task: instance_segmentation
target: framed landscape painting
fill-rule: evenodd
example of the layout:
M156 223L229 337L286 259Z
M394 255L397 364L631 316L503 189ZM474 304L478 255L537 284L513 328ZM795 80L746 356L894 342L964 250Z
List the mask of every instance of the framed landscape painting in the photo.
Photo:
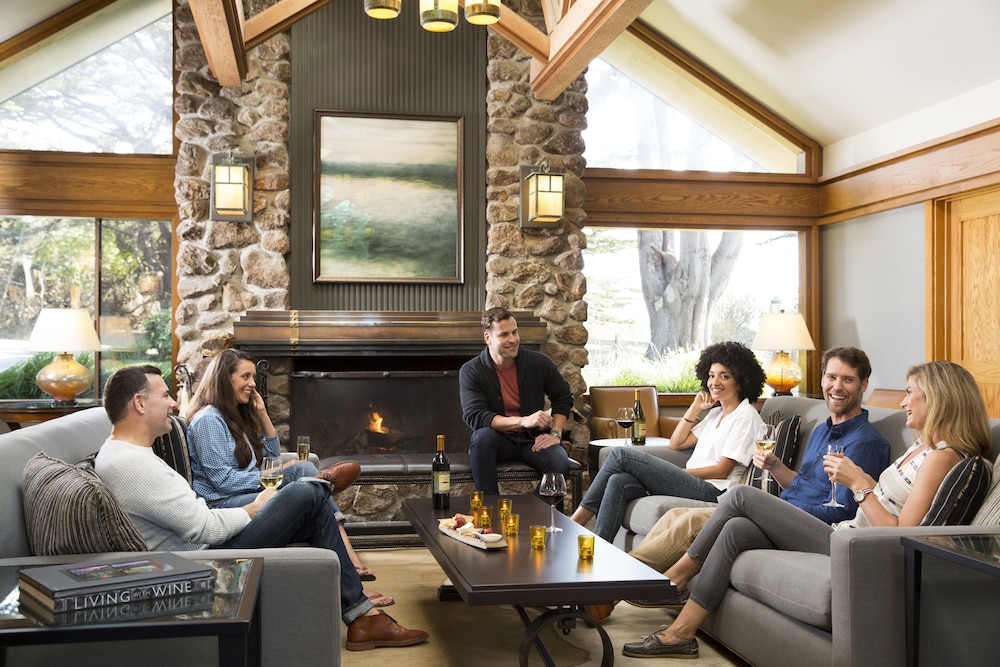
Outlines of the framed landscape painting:
M317 110L315 114L314 251L314 282L386 282L459 283L463 282L462 121L460 117L369 115Z

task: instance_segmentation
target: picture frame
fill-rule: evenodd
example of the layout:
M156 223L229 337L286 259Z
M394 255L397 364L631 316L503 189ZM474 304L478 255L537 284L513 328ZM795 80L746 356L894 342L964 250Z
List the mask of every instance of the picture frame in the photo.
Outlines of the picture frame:
M316 110L314 116L314 233L313 280L317 283L338 282L383 283L462 283L464 279L463 234L463 121L462 117L358 113Z

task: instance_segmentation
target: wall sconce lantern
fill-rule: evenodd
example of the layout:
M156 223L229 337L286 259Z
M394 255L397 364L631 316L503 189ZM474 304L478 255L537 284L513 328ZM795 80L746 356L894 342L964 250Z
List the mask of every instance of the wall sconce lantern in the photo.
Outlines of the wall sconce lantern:
M765 367L766 382L774 391L774 395L791 395L791 391L802 381L802 368L789 357L787 350L814 350L815 347L803 317L800 313L787 313L782 310L777 313L767 313L762 316L758 331L750 347L755 350L775 350L775 356Z
M453 30L458 22L458 0L420 0L419 4L420 14L420 24L425 30L433 32L447 32Z
M253 186L253 157L234 156L231 152L227 155L217 154L212 156L210 204L210 219L217 221L252 222Z
M563 172L551 171L545 162L540 167L528 166L520 166L521 190L521 228L557 228L564 215L564 176Z
M377 19L392 19L397 17L401 10L401 0L365 0L364 5L365 12L369 17Z
M478 2L466 2L465 7L465 18L468 23L476 25L490 25L495 23L499 20L500 14L500 4L499 0L482 0Z

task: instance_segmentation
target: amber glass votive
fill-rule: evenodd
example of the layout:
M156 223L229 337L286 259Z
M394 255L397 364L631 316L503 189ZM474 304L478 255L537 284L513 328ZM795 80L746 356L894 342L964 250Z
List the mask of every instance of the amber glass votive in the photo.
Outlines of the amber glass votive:
M504 525L504 531L505 535L510 536L516 535L519 531L519 515L511 513L507 515L503 525Z
M492 528L492 508L488 506L482 506L479 511L479 522L478 527L482 529L488 528Z
M545 549L546 543L546 525L531 525L530 530L531 547L534 549Z
M512 505L510 498L500 498L498 501L498 515L501 527L506 525L506 517L510 514Z
M595 543L595 536L591 534L582 534L578 536L578 548L579 558L584 559L593 559Z
M479 512L482 506L483 494L482 490L475 490L470 493L470 513L478 522Z

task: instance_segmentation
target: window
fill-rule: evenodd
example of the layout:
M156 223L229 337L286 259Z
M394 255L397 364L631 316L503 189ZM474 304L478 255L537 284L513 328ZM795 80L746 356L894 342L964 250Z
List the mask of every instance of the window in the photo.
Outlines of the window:
M588 289L589 364L582 371L587 384L654 384L662 391L697 391L698 385L693 373L694 362L703 347L716 341L735 340L751 345L762 315L778 308L794 311L799 307L799 233L790 230L696 229L601 227L587 226L588 245L584 252ZM714 94L672 65L662 53L656 59L647 45L627 31L588 69L588 127L584 132L588 167L746 172L796 172L804 151L735 108L725 109Z
M0 148L14 149L133 154L170 154L172 150L172 20L170 0L156 0L151 3L127 3L84 24L67 36L0 69Z
M97 355L79 354L77 359L92 369L98 365L101 382L120 365L147 363L158 365L169 380L171 364L171 272L172 242L170 221L17 216L0 218L0 274L5 280L0 297L0 373L0 398L43 398L34 383L34 374L54 356L29 352L25 346L42 307L78 306L97 316L95 324L103 347ZM81 396L93 396L92 390Z

